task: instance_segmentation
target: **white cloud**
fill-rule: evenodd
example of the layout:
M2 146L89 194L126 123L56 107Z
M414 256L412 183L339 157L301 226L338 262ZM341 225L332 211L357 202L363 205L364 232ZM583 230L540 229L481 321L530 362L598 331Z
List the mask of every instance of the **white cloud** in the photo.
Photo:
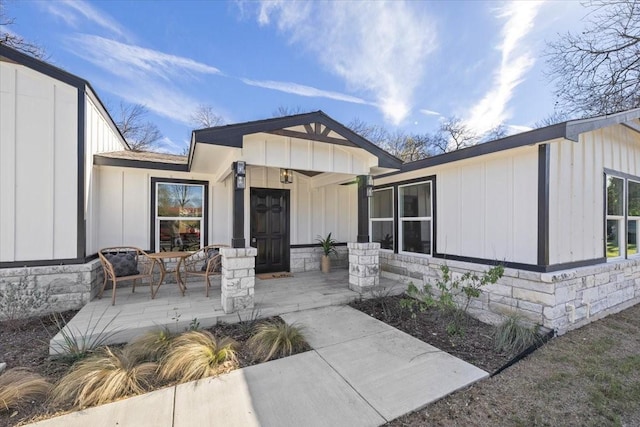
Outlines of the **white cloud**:
M408 114L413 106L413 96L423 77L426 59L436 46L435 31L430 19L424 12L424 8L418 3L398 1L392 2L354 2L350 1L322 2L287 2L283 1L269 2L263 1L258 12L258 22L262 25L276 24L278 29L289 36L291 43L303 45L327 70L345 80L348 90L365 92L375 98L377 107L382 111L386 119L398 125Z
M240 81L248 85L270 89L306 97L319 97L359 104L370 104L370 103L360 98L336 92L319 89L313 87L290 82L270 81L272 80L264 81L253 80L244 78Z
M419 112L427 116L440 116L442 115L438 112L432 110L424 109L420 109Z
M188 124L190 123L190 115L201 102L187 95L179 86L191 77L195 78L198 74L221 75L217 68L183 57L173 55L92 35L79 34L70 38L69 50L99 67L110 76L117 76L117 79L110 78L102 79L104 88L123 98L128 102L141 104L158 114Z
M81 34L71 37L74 51L80 49L84 58L99 66L125 77L132 72L139 74L143 73L146 78L152 75L168 80L178 77L184 77L185 73L220 74L219 69L184 57L167 54L162 52L116 41L98 36L85 34Z
M96 25L125 40L131 40L132 36L115 20L105 12L97 9L88 3L82 0L60 0L58 1L50 1L41 3L46 9L50 13L60 18L70 26L77 28L81 17L93 24Z
M508 104L512 97L515 89L521 82L526 74L535 63L530 47L525 44L523 40L530 32L534 25L534 21L542 2L526 2L514 1L499 9L498 18L506 19L502 29L502 42L499 48L501 52L501 63L495 75L492 87L479 102L470 109L466 124L480 134L484 133L510 118L510 113L507 109Z

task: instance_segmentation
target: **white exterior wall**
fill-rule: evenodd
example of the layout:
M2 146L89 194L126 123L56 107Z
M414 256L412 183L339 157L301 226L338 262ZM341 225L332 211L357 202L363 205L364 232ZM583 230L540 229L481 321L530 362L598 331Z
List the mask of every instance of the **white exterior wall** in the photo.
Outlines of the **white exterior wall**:
M74 87L23 66L14 63L0 62L0 262L67 259L77 257L77 138L78 90Z
M375 180L375 186L436 175L436 204L437 252L453 255L530 264L537 264L538 148L534 146L510 150Z
M290 218L291 245L316 243L317 236L326 236L330 231L333 238L340 242L355 241L357 236L357 185L330 185L319 187L313 187L311 179L296 172L292 184L281 184L279 176L279 168L250 167L247 172L247 190L245 194L245 235L248 240L250 233L250 213L248 208L250 199L249 187L284 189L289 189L291 207Z
M566 140L551 144L550 152L549 227L550 245L549 250L550 264L555 264L604 258L604 169L606 168L640 177L640 134L619 125L581 134L580 141L576 142Z
M89 88L85 96L85 209L86 231L86 249L87 255L95 254L100 248L98 237L99 230L97 218L99 214L98 204L100 187L99 182L99 176L95 172L97 168L93 164L93 155L98 153L118 151L126 149L124 143L114 124L107 118L107 114L97 100L91 93Z
M97 232L96 248L112 246L131 245L146 249L156 250L149 247L151 239L151 178L169 178L189 180L209 181L209 201L207 222L208 226L208 242L230 244L231 238L230 195L229 186L224 183L213 184L208 175L141 169L96 166L97 186L97 213L95 217Z

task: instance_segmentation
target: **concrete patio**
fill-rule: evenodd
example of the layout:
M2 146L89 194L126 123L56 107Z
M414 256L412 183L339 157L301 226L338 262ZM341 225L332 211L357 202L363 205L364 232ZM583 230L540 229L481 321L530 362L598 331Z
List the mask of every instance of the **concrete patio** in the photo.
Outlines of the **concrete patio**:
M292 277L269 279L265 280L256 278L255 287L255 309L231 314L224 313L221 305L220 278L213 278L209 298L205 297L204 281L188 281L185 296L181 295L176 283L163 283L152 301L149 286L136 286L135 294L131 292L131 287L118 287L115 307L111 305L111 299L106 290L103 299L95 299L82 308L78 314L67 324L67 329L77 335L85 336L89 339L96 333L114 334L105 342L109 344L127 342L148 330L166 327L178 331L184 331L195 318L203 328L212 326L219 322L232 323L257 317L266 317L315 308L345 304L361 296L348 288L348 269L335 269L330 273L313 272L295 273ZM392 293L400 293L407 288L404 284L380 277L379 289L391 290ZM62 336L59 332L50 342L50 354L58 354L64 341Z

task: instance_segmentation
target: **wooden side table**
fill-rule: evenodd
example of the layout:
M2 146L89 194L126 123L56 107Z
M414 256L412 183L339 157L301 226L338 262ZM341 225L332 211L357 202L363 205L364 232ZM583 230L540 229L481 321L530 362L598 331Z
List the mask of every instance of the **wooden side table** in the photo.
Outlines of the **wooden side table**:
M163 282L167 272L165 260L174 259L178 260L175 270L176 280L183 297L185 294L186 286L182 280L180 273L180 269L182 264L185 259L194 253L193 251L174 251L168 252L149 253L148 257L159 261L161 273L161 276L157 287L152 293L152 298L153 300L160 286Z

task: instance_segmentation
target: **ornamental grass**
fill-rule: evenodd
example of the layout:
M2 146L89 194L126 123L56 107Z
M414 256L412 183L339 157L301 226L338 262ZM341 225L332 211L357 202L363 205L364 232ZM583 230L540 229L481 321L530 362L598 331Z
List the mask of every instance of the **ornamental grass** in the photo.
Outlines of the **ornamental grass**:
M168 352L161 362L160 377L165 380L176 380L180 382L192 381L228 372L238 367L238 360L236 351L237 343L229 337L219 339L208 331L188 331L173 339Z
M38 399L45 398L53 386L40 375L32 372L25 368L14 368L8 370L0 376L0 412L8 411L16 408L22 404Z
M290 325L284 322L272 321L260 323L256 328L256 333L246 342L253 353L256 360L268 361L274 358L278 358L292 355L292 354L306 350L308 345L304 336L302 327L295 324Z
M91 356L76 363L68 374L60 380L52 392L52 403L57 404L66 404L70 403L77 408L81 408L108 403L118 399L143 393L149 390L155 375L158 365L153 362L140 362L126 347L121 350L104 347Z

